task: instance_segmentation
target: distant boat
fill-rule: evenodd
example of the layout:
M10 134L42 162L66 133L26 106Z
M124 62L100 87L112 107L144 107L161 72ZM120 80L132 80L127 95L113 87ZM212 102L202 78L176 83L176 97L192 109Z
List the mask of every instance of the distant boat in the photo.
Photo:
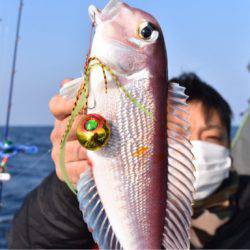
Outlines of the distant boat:
M239 174L246 175L250 175L250 104L249 107L247 111L245 112L242 123L238 129L235 137L232 143L232 150L233 164L235 169Z

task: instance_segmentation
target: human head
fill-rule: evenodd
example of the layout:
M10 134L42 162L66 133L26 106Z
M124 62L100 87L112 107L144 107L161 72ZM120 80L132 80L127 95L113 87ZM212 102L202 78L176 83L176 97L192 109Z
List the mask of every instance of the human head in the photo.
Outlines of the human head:
M194 156L193 162L196 169L195 173L196 179L194 184L195 190L194 196L195 204L203 204L202 201L210 198L209 197L216 192L223 182L223 181L229 177L229 173L231 165L230 151L229 153L230 143L231 119L232 113L229 105L216 90L201 80L198 76L193 73L185 73L176 78L170 80L170 82L176 82L186 88L186 93L189 97L187 100L188 104L190 129L191 134L189 138L193 146L192 148L192 152Z
M192 73L183 73L178 77L172 78L169 82L177 82L182 86L186 88L186 93L189 97L187 101L189 104L190 113L191 133L191 140L205 140L228 147L229 147L230 143L231 123L232 112L230 106L220 94L212 87L200 79L196 74Z

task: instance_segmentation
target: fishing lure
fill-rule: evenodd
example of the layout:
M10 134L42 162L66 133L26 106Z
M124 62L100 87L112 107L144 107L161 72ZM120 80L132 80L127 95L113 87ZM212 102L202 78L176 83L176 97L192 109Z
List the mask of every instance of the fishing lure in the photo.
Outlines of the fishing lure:
M76 88L75 84L80 86L78 91L75 102L74 107L69 119L66 130L61 141L60 148L60 155L59 159L60 163L60 167L66 183L72 192L76 194L75 188L70 181L66 172L64 160L65 156L64 154L67 140L74 122L78 114L82 111L84 111L84 116L78 125L77 132L77 137L80 144L89 150L96 150L100 149L107 144L111 132L110 127L106 120L99 115L99 120L102 120L103 129L105 130L105 138L102 139L103 143L99 143L98 140L102 136L98 131L94 131L90 132L85 129L82 129L88 121L90 116L86 116L86 112L87 108L89 91L89 81L90 73L93 68L97 66L101 67L105 85L105 93L107 93L107 82L106 71L108 72L116 84L130 101L142 111L152 118L152 113L145 108L137 99L132 97L121 84L116 75L110 67L101 62L98 58L94 57L89 58L88 55L85 64L85 69L84 78L77 79L77 81L73 82L73 86ZM62 96L70 97L70 90L67 88L72 88L72 84L71 86L66 86L67 90L64 94L65 88L60 91Z
M79 124L76 133L78 140L82 146L89 150L94 150L92 151L98 150L105 146L108 142L110 135L110 127L106 120L101 116L97 114L89 114L91 115L86 115Z

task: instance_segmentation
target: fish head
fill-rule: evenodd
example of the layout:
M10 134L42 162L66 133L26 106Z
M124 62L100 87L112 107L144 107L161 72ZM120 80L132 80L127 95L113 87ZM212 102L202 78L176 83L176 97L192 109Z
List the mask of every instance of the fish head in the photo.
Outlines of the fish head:
M103 10L100 10L93 5L89 7L89 14L91 19L95 26L95 34L93 39L92 56L95 56L111 67L115 71L120 74L130 75L140 71L145 68L152 69L152 71L159 67L159 64L162 64L163 68L166 68L167 61L166 56L164 38L160 26L156 19L151 15L141 10L131 7L128 5L117 0L111 0Z

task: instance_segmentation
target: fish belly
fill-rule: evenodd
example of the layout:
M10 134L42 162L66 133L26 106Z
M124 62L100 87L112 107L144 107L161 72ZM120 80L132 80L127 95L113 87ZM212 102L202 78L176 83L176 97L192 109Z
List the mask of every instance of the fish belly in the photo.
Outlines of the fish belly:
M167 152L164 141L160 133L159 122L162 115L159 111L162 107L157 106L159 102L155 98L154 93L150 87L150 81L145 79L135 81L132 81L125 86L130 95L135 98L152 112L153 118L149 116L142 111L126 97L124 93L117 87L109 88L107 95L103 90L95 94L96 106L90 112L100 114L110 123L111 129L111 136L108 145L98 152L88 152L88 156L92 162L93 166L92 170L96 186L104 208L113 230L123 249L153 249L161 247L162 237L164 224L166 201L166 156L164 152Z

